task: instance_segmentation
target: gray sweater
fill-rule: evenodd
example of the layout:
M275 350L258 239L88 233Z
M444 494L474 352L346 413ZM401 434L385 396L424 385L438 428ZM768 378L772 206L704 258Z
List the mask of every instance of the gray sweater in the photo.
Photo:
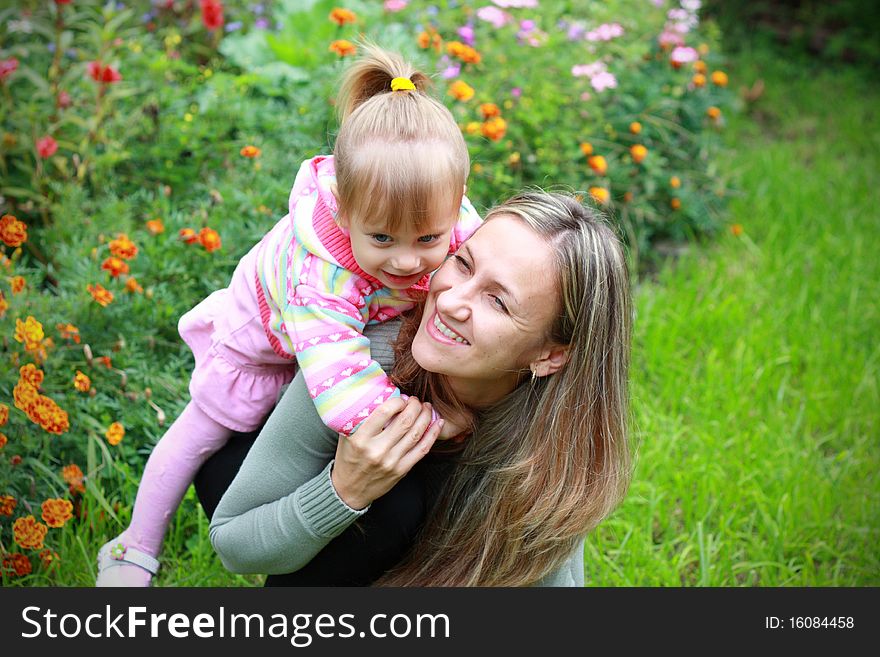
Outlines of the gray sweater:
M323 424L309 395L301 374L297 374L278 404L245 459L238 474L220 501L210 524L210 539L223 564L232 572L278 574L294 572L305 565L330 542L368 510L352 510L337 495L330 478L338 435ZM584 586L582 541L569 560L538 582L538 586ZM372 355L387 371L394 360L390 346L399 328L397 321L368 327Z

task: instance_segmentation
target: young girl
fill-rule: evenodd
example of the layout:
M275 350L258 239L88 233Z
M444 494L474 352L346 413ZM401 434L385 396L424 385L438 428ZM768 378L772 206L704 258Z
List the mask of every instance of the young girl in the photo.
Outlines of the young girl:
M448 109L425 93L430 80L398 56L368 45L364 55L346 73L336 102L341 125L332 156L318 156L301 164L289 198L289 212L238 264L228 288L216 291L180 319L179 332L196 357L190 385L191 401L153 450L142 477L128 529L99 549L97 586L148 586L159 565L157 558L167 525L199 468L236 431L245 432L257 429L276 402L280 388L293 378L295 363L301 368L323 423L340 433L350 435L371 412L390 397L402 394L371 357L369 342L362 332L366 324L388 321L413 306L413 299L426 289L428 277L481 222L464 193L470 160L461 132ZM447 420L440 436L455 436L462 428Z

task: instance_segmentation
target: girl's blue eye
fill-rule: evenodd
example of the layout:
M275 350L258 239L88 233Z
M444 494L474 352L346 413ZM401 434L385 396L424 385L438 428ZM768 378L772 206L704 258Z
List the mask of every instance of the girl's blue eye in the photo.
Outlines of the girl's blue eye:
M375 234L371 236L376 242L382 244L386 244L392 241L392 239L389 235L381 234Z
M434 241L438 239L440 235L426 235L418 238L418 241L424 243L429 243Z

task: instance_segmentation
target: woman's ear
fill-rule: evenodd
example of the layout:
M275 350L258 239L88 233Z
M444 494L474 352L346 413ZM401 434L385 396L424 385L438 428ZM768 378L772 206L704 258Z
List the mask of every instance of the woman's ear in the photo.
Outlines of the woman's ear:
M542 377L551 375L559 371L569 360L569 347L566 345L561 346L557 345L552 345L540 354L539 358L531 363L531 369L537 377Z

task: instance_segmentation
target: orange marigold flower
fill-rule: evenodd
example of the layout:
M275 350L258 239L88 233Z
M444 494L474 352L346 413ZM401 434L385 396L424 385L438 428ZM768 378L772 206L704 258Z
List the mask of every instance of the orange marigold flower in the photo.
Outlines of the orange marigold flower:
M0 241L11 247L18 247L27 240L27 225L12 215L7 215L0 217Z
M488 119L493 117L500 116L500 109L496 104L492 103L484 103L480 105L479 109L484 119Z
M140 285L134 277L129 277L126 281L125 288L127 292L132 293L142 293L144 288Z
M699 88L705 86L706 82L706 78L704 74L700 73L696 73L692 78L692 82L694 86Z
M630 124L629 129L631 133L636 135L640 134L642 130L642 126L640 122L636 121Z
M39 349L44 336L43 325L32 316L28 316L24 322L17 318L16 321L16 327L14 336L15 340L25 344L25 349L30 351Z
M707 66L705 62L701 60L696 60L693 65L693 68L696 73L705 75L707 72Z
M63 527L64 525L72 516L73 504L68 500L57 498L51 498L46 500L41 504L42 512L41 516L43 521L50 527L57 528Z
M739 237L743 232L743 228L741 224L736 223L731 225L730 230L734 237Z
M453 41L446 44L447 52L454 57L456 57L466 63L471 63L475 64L480 63L481 59L480 53L472 47L457 41Z
M335 53L341 57L352 55L356 53L356 46L350 41L343 39L332 41L329 46L328 50Z
M95 301L103 307L107 306L114 300L114 295L108 290L106 290L101 284L91 285L91 284L87 286L87 290L91 295Z
M114 256L112 256L105 259L100 268L109 272L112 278L116 278L123 274L128 274L130 271L129 265L123 260Z
M7 423L9 415L9 407L5 404L0 404L0 426L4 426Z
M723 87L728 84L728 77L726 73L722 71L714 71L711 75L711 82L717 86Z
M2 292L0 292L0 318L3 318L9 307L8 303L5 298Z
M45 569L50 569L54 567L56 563L60 561L58 553L47 548L45 548L38 554Z
M458 100L465 102L469 100L474 96L475 92L473 88L462 80L457 80L450 86L449 93Z
M631 147L630 151L633 161L637 164L641 163L644 160L648 153L648 149L644 145L636 144Z
M14 296L24 291L26 286L26 281L22 276L18 275L19 276L14 276L9 279L10 287Z
M21 553L5 554L2 559L2 569L7 576L15 575L21 577L28 575L32 572L32 565L28 557Z
M44 380L44 372L39 369L34 365L29 363L19 368L19 380L27 383L35 388L39 388Z
M84 478L84 474L79 466L75 464L70 464L62 468L61 475L65 482L72 486L82 486Z
M13 534L15 542L21 547L25 549L30 549L39 550L43 548L43 542L49 527L37 521L32 514L17 519L13 525Z
M677 210L681 208L681 200L678 198L672 198L670 202L670 206L673 210Z
M431 35L427 32L423 31L418 35L417 40L418 45L423 49L427 49L431 44Z
M113 422L105 433L105 437L110 444L114 446L121 442L125 434L125 430L122 424L118 422Z
M0 515L7 516L11 516L13 513L17 505L17 500L13 497L9 495L0 495Z
M110 356L102 356L95 359L98 362L103 365L108 369L112 369L112 364Z
M481 132L481 123L477 121L472 121L467 123L464 129L467 134L472 135L477 134Z
M17 385L13 388L13 396L15 407L27 413L40 396L36 387L25 381L20 380Z
M608 167L606 159L600 155L596 155L588 158L588 164L592 170L600 176L604 176L607 172Z
M198 238L200 243L208 252L212 252L218 250L222 247L222 242L220 237L216 230L204 226L199 233Z
M593 154L593 148L591 144L587 142L583 142L578 146L583 154L588 157Z
M0 434L0 449L2 449L7 444L8 440L7 436L5 434L1 433Z
M251 145L245 145L240 151L240 155L247 158L258 158L261 154L261 149L255 146Z
M191 244L197 242L199 239L197 233L191 228L184 228L179 231L179 238L187 244Z
M138 254L138 247L129 239L127 235L120 233L116 239L110 241L109 246L110 252L117 257L127 260L133 259Z
M146 222L146 227L149 232L153 235L157 235L163 233L165 230L164 224L161 218L155 218Z
M74 381L74 385L75 389L81 392L88 392L91 387L91 382L89 377L81 371L77 370L75 376Z
M677 176L672 176L669 181L669 183L671 187L676 189L681 187L681 181L679 177Z
M600 187L590 187L589 192L591 196L597 203L605 205L609 201L610 197L610 192L606 188Z
M718 107L712 106L707 109L707 115L713 120L718 120L721 115L721 111Z
M505 135L507 128L507 122L499 115L488 120L482 125L481 130L483 135L493 141L499 141Z
M329 15L329 19L340 26L350 23L355 23L357 19L356 14L350 10L343 8L334 8Z
M67 412L60 408L53 400L46 396L41 395L28 407L27 412L29 419L38 424L46 431L50 433L59 435L69 430L69 420Z
M630 191L626 191L623 197L623 201L626 203L631 203L634 197L634 196L632 192Z
M59 323L55 326L59 332L62 339L68 339L73 340L74 343L79 344L81 340L78 328L70 323L65 324L63 323Z

